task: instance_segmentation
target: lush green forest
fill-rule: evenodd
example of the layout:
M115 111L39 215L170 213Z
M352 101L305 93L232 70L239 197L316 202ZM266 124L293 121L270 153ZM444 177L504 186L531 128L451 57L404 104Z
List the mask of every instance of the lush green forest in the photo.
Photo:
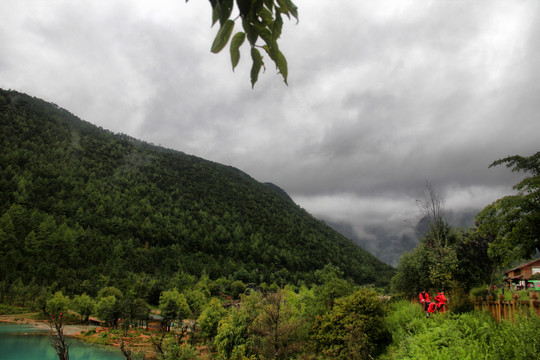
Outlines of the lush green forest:
M95 296L100 289L110 285L125 290L137 283L146 288L146 301L156 304L161 291L171 288L171 279L186 276L233 279L246 283L310 284L315 281L314 271L330 264L336 266L356 284L387 285L393 273L392 269L294 204L285 192L275 185L260 183L237 169L143 142L125 135L112 133L82 120L54 104L13 91L1 90L0 95L0 268L3 295L16 283L61 290L68 294L88 294Z

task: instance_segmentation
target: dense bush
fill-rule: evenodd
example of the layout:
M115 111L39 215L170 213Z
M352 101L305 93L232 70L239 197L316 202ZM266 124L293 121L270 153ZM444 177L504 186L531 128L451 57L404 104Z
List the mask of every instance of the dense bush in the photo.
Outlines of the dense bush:
M337 359L368 359L381 350L390 341L390 335L384 325L385 309L377 294L370 290L362 289L349 296L337 300L329 312L317 318L315 322L313 340L318 351L324 354L326 358Z
M463 289L457 286L452 292L451 296L452 300L450 304L450 310L454 313L458 314L463 313L470 312L474 310L474 305L471 299L469 294Z

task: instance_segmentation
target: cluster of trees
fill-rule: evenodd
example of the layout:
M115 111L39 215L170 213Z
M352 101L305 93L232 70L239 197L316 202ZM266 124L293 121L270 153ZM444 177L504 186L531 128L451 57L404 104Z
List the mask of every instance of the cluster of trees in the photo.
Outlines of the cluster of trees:
M430 220L429 230L414 250L403 255L392 282L393 291L411 298L423 290L429 289L453 291L457 294L467 294L471 288L488 284L491 292L495 282L501 282L502 270L518 262L527 260L537 255L540 249L540 151L530 156L513 156L495 161L491 166L505 164L514 171L528 174L525 178L514 187L518 194L504 197L489 205L476 215L476 223L474 227L465 231L452 228L445 219L443 213L443 203L438 194L428 184L425 200L418 202L423 215L428 216Z
M152 333L152 341L156 351L162 359L196 359L201 345L210 351L215 359L285 359L320 356L335 359L368 359L381 353L391 340L390 334L385 324L386 303L380 300L379 295L373 288L359 286L342 278L344 272L332 265L328 265L315 273L316 281L312 286L295 287L290 285L280 288L274 286L250 288L234 283L228 284L228 294L215 292L216 282L204 277L181 288L171 288L160 293L157 309L161 316L162 335ZM43 306L42 310L47 317L62 320L74 315L83 322L91 316L96 316L112 328L121 328L126 331L134 326L145 327L149 319L150 307L135 290L125 293L114 287L109 286L101 289L95 297L84 294L71 297L65 295L60 291L48 294L42 305L40 300L28 305ZM233 293L239 286L242 290L232 299ZM123 352L129 352L128 346L124 346Z
M144 283L147 289L146 301L156 306L160 292L168 289L168 281L179 273L237 280L247 283L310 284L315 280L313 271L331 263L342 269L345 276L360 284L375 283L382 286L388 284L393 273L391 268L301 209L278 187L258 182L237 169L141 142L128 136L113 134L83 121L53 104L12 91L0 90L0 97L0 169L0 298L9 297L22 284L31 288L59 290L70 296L86 293L95 297L99 288L114 286L126 293L130 283Z
M367 359L381 352L391 340L384 324L385 305L378 299L377 294L367 289L358 289L336 300L332 307L324 307L314 291L303 288L297 293L287 288L279 292L265 295L255 292L244 298L240 307L228 311L217 324L216 334L214 338L209 338L210 344L215 350L218 359L246 359L255 356L262 359L289 359L309 355L318 354L324 358L341 359Z
M242 299L238 306L225 310L216 303L207 307L198 319L201 337L206 341L219 359L246 359L254 357L262 359L285 359L320 356L335 359L368 359L381 353L391 340L390 334L385 325L386 305L380 298L378 293L367 287L359 287L351 282L343 279L340 269L329 264L323 269L315 273L317 280L313 286L296 288L288 285L283 289L273 292L264 292L252 291Z

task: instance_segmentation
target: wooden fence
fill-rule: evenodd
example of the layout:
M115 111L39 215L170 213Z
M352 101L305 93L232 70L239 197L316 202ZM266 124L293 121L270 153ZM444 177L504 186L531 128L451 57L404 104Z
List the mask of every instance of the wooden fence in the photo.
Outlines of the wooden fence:
M513 293L511 301L506 301L501 293L495 301L493 296L487 296L487 301L480 297L474 301L475 310L480 310L489 311L492 316L498 321L501 321L502 319L509 320L513 319L516 313L520 311L527 311L532 310L536 315L540 316L540 302L538 299L538 293L534 291L530 291L530 300L519 300L519 294Z

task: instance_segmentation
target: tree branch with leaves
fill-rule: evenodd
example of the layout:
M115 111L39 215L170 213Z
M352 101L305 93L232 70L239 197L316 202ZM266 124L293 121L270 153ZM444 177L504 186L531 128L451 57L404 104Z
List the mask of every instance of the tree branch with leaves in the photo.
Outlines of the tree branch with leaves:
M504 164L514 172L521 172L529 175L513 187L518 193L514 195L506 196L485 207L475 218L478 224L478 230L484 234L495 236L495 240L490 245L488 252L491 258L503 266L507 266L514 261L530 258L540 251L540 151L528 157L516 155L497 160L489 166L492 167Z
M278 41L281 35L283 26L283 16L289 18L294 17L298 22L298 11L296 5L290 0L209 0L212 7L212 27L219 21L220 27L211 46L211 52L216 54L222 51L230 41L230 53L233 72L240 60L240 47L248 40L252 62L250 74L252 88L257 81L261 69L266 69L261 48L275 64L279 74L283 77L285 84L287 84L288 70L287 60L279 48ZM243 31L239 31L232 35L237 21L241 23ZM235 9L238 11L237 15L232 14Z

